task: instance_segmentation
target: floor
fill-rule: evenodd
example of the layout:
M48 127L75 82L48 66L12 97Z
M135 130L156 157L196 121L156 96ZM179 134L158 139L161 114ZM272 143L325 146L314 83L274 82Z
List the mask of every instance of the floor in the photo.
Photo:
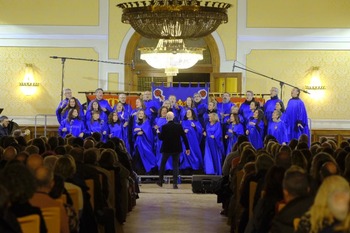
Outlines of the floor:
M140 188L141 190L140 197L137 201L137 205L129 214L126 222L122 227L118 229L118 233L157 233L198 232L202 233L206 232L219 233L229 232L229 227L226 223L227 218L219 214L221 210L221 204L216 203L216 195L212 194L193 194L191 188L191 184L180 184L177 190L172 189L172 184L166 184L161 188L154 184L142 184Z

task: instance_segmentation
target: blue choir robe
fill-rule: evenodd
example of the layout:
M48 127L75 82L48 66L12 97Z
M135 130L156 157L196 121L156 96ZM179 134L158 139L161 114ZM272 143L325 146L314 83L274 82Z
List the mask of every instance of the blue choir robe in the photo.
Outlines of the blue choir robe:
M218 113L221 118L222 122L221 120L222 123L228 122L226 121L230 118L229 117L231 110L232 107L236 105L235 104L231 102L226 103L222 103L222 102L217 104L217 109ZM223 113L225 116L227 113L227 116L222 117Z
M204 119L203 117L204 113L206 113L208 108L207 104L206 104L201 101L197 103L197 102L194 103L198 116L197 114L198 119L200 122L203 128L207 127L206 126L205 121L204 123Z
M126 103L122 103L124 108L125 115L131 116L130 115L132 111L132 109L131 105L130 105ZM115 104L113 108L113 112L117 111L116 106L117 108L117 104Z
M231 153L232 148L235 144L237 142L238 136L243 135L244 135L244 126L240 123L238 124L229 124L226 133L226 135L228 135L226 155L230 153ZM232 130L232 132L228 132L231 130Z
M120 138L124 141L126 149L130 153L129 133L130 121L131 111L130 113L124 110L125 111L117 112L119 118L122 123L123 129L123 136ZM128 122L128 125L126 126L123 125L127 122Z
M248 138L249 140L256 150L263 148L264 144L263 145L264 135L264 122L265 121L261 120L258 125L252 125L248 123L246 127L249 132ZM257 123L257 119L254 119L254 118L249 121L255 123Z
M59 128L60 136L64 137L68 134L72 134L75 137L79 137L80 134L85 132L85 126L83 121L77 118L75 118L70 121L68 121L68 119L63 120ZM66 132L62 132L62 129L65 128L68 130Z
M70 99L66 98L61 101L56 109L55 113L56 113L57 120L61 125L62 120L65 120L63 119L62 118L62 110L66 107L69 102L69 100ZM79 100L77 99L76 98L78 105L79 103L80 109L84 109L83 108Z
M93 121L89 120L91 121L86 121L87 128L86 133L89 135L94 134L92 133L97 132L101 134L101 139L104 143L105 142L107 141L108 133L108 126L106 121L100 120ZM106 134L103 134L103 132L106 132Z
M272 121L272 115L275 109L276 103L280 101L282 101L276 96L273 97L264 104L263 109L265 117L265 118L269 124L270 121Z
M138 151L142 162L146 172L150 172L152 168L156 167L156 157L154 153L153 152L153 137L154 137L151 126L149 120L145 120L143 123L139 123L135 122L133 129L134 145L134 157L137 150ZM137 132L134 131L135 128L141 128L141 131L143 131L143 135L137 135Z
M186 134L189 143L190 149L190 155L185 155L187 154L183 153L180 155L180 161L181 161L180 165L180 169L186 169L190 168L193 170L199 170L203 168L203 158L202 153L200 148L200 144L202 137L202 132L203 130L201 125L199 121L195 120L185 120L181 122L185 133L187 128L189 130ZM195 127L192 127L191 125L192 121L195 125ZM183 148L185 148L184 142L183 144Z
M121 121L119 122L108 123L108 132L109 138L116 137L122 139L123 139L123 124Z
M310 138L310 135L308 123L308 119L307 112L305 106L303 102L300 98L291 98L288 103L287 108L284 114L284 119L287 125L289 134L289 141L292 139L299 139L300 135L305 134ZM296 126L300 123L303 127L303 128Z
M238 113L243 117L244 121L245 122L240 122L242 123L246 126L250 119L250 117L252 112L250 108L250 103L255 100L254 99L251 101L247 101L247 100L240 105L239 111Z
M186 106L185 106L181 108L180 116L180 120L183 121L186 115L187 111L187 110L191 109L191 108L190 108ZM198 113L196 108L192 108L192 109L193 110L197 118L198 118Z
M156 100L147 100L149 101L144 101L145 107L146 105L145 113L147 117L151 124L153 124L154 121L158 114L158 110L160 106L160 102Z
M155 146L154 145L155 150L156 160L158 168L160 168L162 156L162 154L160 151L163 141L159 139L156 133L157 132L154 132L154 136ZM157 117L154 122L154 126L158 126L159 131L161 132L162 128L162 126L166 124L167 122L166 118L162 117ZM165 170L171 170L173 169L172 164L172 156L170 156L165 166Z
M216 124L210 125L212 124L207 124L206 129L206 138L205 142L204 159L204 170L205 174L222 175L222 162L225 155L223 142L222 139L222 135L221 124L218 122L214 123ZM214 138L211 137L213 134Z
M288 137L288 133L286 125L283 121L279 120L281 121L276 122L272 121L270 123L269 121L267 134L270 135L274 136L280 144L285 143L287 144L289 142Z

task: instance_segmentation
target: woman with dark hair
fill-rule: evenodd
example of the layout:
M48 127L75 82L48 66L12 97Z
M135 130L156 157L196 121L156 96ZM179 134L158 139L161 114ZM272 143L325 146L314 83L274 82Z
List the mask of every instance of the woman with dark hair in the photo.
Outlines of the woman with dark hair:
M108 130L109 138L115 137L123 139L123 127L122 122L117 112L113 112L109 114L108 121L108 126L109 132Z
M86 123L90 122L93 116L93 113L97 111L98 112L99 112L101 120L104 120L102 121L107 122L108 120L108 115L103 111L99 102L96 98L94 101L93 99L89 105L90 107L88 110L87 108L85 120Z
M246 136L247 134L249 140L252 144L256 150L263 148L264 144L263 145L264 133L264 114L262 110L258 109L254 111L253 118L251 118L246 126Z
M163 106L159 109L159 113L158 116L154 121L153 129L155 145L155 149L156 161L158 168L160 168L162 155L160 151L162 145L162 141L158 138L155 132L158 130L161 131L162 126L166 124L167 123L166 116L166 115L169 110L167 107ZM172 170L172 158L170 157L165 166L165 170Z
M220 175L222 174L222 167L223 159L225 155L224 147L222 139L222 133L220 121L217 113L209 113L209 122L206 126L206 131L203 132L203 134L206 138L205 140L204 163L204 170L205 174L209 174Z
M185 102L185 107L184 105L182 109L181 107L180 118L182 122L186 116L187 112L187 110L191 109L193 110L195 115L197 116L197 109L195 108L194 101L192 97L187 97L187 98Z
M92 118L88 121L86 121L87 129L87 133L88 135L92 135L94 133L98 133L102 135L101 139L104 143L107 139L107 134L108 130L107 121L106 121L102 118L101 117L99 112L98 111L94 111L92 114Z
M13 161L8 162L6 166L3 171L1 183L8 190L11 203L10 211L18 218L34 214L39 215L40 219L40 233L46 233L47 231L44 219L41 212L40 208L34 207L29 203L29 199L33 196L36 190L36 186L35 179L33 175L25 165L20 162L16 160L11 160Z
M202 153L200 148L200 144L202 137L202 131L203 131L202 127L200 123L197 119L194 109L187 109L186 114L186 115L183 119L182 124L183 128L188 140L190 149L190 153L191 154L187 155L183 152L180 156L180 161L182 161L180 165L180 169L187 169L189 168L196 171L203 169L203 158ZM183 146L185 149L185 146L183 142Z
M80 118L79 113L77 109L72 109L69 113L66 119L62 121L60 128L59 126L59 131L61 136L64 137L68 134L70 134L74 136L74 137L78 137L82 138L84 136L85 128L84 121Z
M232 114L231 112L230 116L228 124L229 122L229 124L227 128L227 133L226 131L225 139L227 139L227 146L226 155L230 153L232 151L232 147L234 146L237 141L239 135L244 135L244 127L240 122L240 120L238 114Z
M73 109L76 109L78 112L81 119L84 120L84 111L82 107L80 105L79 101L74 97L73 97L69 99L69 102L65 108L63 109L62 110L61 115L60 113L61 119L60 117L61 121L60 122L64 121L68 116L70 111Z
M153 151L153 147L154 139L153 134L150 123L147 118L144 110L139 110L136 115L137 119L133 127L134 151L135 167L138 171L144 169L146 173L150 173L151 171L155 172L156 166L156 157Z
M128 151L130 151L129 136L129 122L132 108L127 104L125 105L121 102L118 102L116 106L116 111L118 115L118 118L121 122L123 126L123 134L121 139L123 140ZM129 110L125 110L125 106L127 106Z
M262 191L261 196L254 209L253 216L249 221L245 233L252 233L256 232L263 233L268 233L271 227L272 219L274 218L276 211L276 206L283 198L283 190L282 183L285 171L285 169L277 166L272 166L266 174L265 179L264 186Z

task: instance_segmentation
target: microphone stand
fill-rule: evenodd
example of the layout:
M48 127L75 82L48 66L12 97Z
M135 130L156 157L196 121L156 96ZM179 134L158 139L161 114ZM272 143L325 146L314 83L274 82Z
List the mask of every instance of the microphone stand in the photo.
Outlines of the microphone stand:
M293 85L282 81L274 78L257 72L243 67L238 66L234 64L234 68L238 68L244 70L248 72L253 73L266 78L270 79L274 81L279 82L281 91L280 95L282 99L282 95L283 91L282 90L284 86L285 85L289 86L293 88L296 88L303 92L307 94L311 94L309 92L303 89L301 89Z
M135 65L133 59L131 63L127 63L119 62L108 61L92 59L79 58L71 57L49 56L51 57L49 58L56 59L61 59L62 67L61 85L61 101L63 100L63 96L64 80L65 66L65 62L67 59L72 60L87 61L92 62L107 63L112 64L129 65L133 70Z

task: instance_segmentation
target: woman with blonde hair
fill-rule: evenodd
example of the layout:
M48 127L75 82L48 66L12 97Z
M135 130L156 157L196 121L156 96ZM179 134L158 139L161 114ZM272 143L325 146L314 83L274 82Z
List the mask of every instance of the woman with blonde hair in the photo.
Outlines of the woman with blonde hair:
M315 198L314 203L309 210L301 219L296 232L300 233L309 232L313 233L324 232L346 232L350 230L348 229L342 230L341 227L347 224L349 216L350 188L349 183L343 177L336 175L326 177L319 188Z

